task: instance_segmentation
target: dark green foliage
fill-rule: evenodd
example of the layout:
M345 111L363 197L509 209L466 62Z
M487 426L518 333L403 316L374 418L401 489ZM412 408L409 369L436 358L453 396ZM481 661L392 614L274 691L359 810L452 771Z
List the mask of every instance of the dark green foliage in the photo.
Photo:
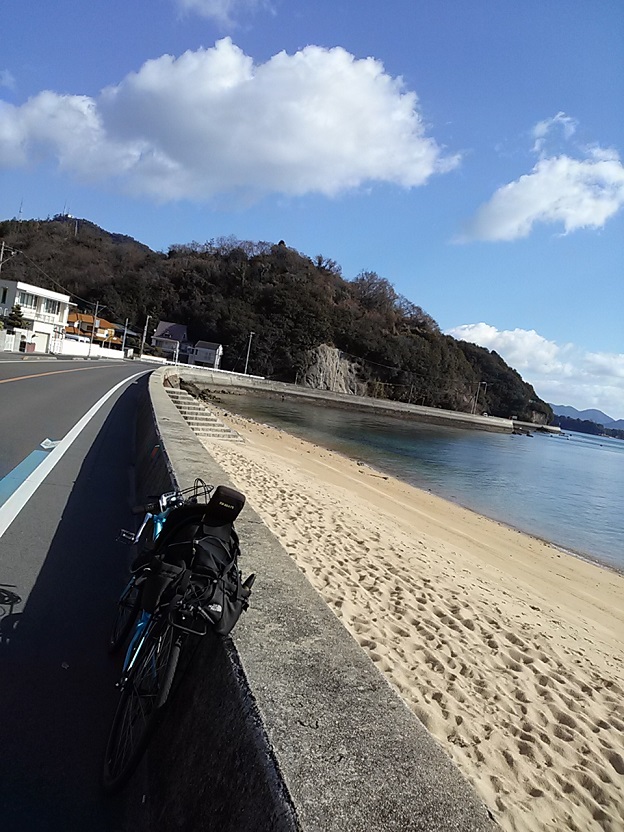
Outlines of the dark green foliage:
M22 310L20 304L15 304L12 308L9 314L4 321L6 327L8 331L18 328L26 328L27 324L23 316Z
M539 421L547 425L553 420L553 412L549 405L538 398L532 386L523 381L518 372L508 366L497 353L464 341L456 341L457 345L471 365L478 380L487 384L485 392L479 394L479 410L494 415L510 418L514 417L522 421Z
M436 322L418 306L397 293L389 282L373 272L364 271L351 282L343 278L339 265L323 256L309 258L282 243L240 241L231 237L171 246L167 253L158 253L124 235L109 234L88 221L61 216L47 221L1 222L0 238L23 253L5 264L2 276L70 293L79 304L90 310L98 300L106 317L120 323L128 317L130 328L141 332L148 313L154 326L159 319L186 324L190 339L214 341L224 345L223 368L243 371L250 334L254 332L248 372L293 382L304 365L305 352L324 343L337 348L355 363L370 395L468 412L474 408L495 415L548 422L553 415L548 405L537 398L533 389L495 353L442 335Z

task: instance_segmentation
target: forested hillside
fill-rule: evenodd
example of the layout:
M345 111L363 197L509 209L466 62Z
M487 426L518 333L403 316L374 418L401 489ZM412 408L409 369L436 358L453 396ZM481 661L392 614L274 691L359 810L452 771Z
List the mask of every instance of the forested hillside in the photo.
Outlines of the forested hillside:
M167 253L156 252L126 236L108 233L88 221L63 216L43 221L0 222L0 240L21 253L3 262L2 276L68 292L83 309L91 311L96 301L105 307L104 316L142 330L148 313L154 326L158 319L187 324L191 340L203 339L224 344L223 368L242 370L250 332L255 333L249 363L249 372L285 381L294 381L304 366L307 351L322 344L337 347L356 365L358 377L371 395L467 412L476 407L492 415L544 422L553 418L551 409L498 354L442 334L434 319L411 301L397 294L389 281L372 272L364 272L351 281L344 278L337 263L321 256L310 258L283 244L241 241L231 238L172 246Z
M577 419L562 415L555 415L553 415L552 424L558 426L563 430L584 433L597 436L608 436L619 439L624 439L624 430L605 426L590 420L582 419Z

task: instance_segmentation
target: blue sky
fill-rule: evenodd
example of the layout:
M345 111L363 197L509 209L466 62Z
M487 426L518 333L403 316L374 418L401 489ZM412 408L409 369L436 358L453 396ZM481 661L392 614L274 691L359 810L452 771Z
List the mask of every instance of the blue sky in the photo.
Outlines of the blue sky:
M151 0L36 3L25 0L5 11L0 39L0 218L49 216L65 211L165 251L172 244L225 236L285 243L311 257L321 254L338 262L348 279L365 270L377 272L436 319L443 330L498 351L548 402L601 409L614 418L624 418L624 208L624 4L619 0L399 0L382 3L371 0Z

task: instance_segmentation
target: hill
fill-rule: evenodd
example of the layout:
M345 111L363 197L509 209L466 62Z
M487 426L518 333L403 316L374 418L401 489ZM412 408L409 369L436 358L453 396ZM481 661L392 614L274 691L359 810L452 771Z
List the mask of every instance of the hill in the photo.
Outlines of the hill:
M613 426L615 420L605 414L601 411L594 409L588 409L580 411L571 406L563 405L550 404L554 414L558 416L563 416L574 419L585 420L591 421L604 426Z
M349 360L360 385L371 395L467 412L477 409L497 416L544 423L552 419L552 410L497 353L442 334L434 319L413 302L397 294L389 281L367 270L352 280L345 279L337 262L319 255L311 258L285 245L224 238L171 246L167 253L156 252L127 236L109 233L86 220L61 215L50 219L0 223L0 239L21 253L4 263L2 276L68 292L82 308L92 308L97 300L106 316L121 323L127 318L131 327L141 331L149 314L151 321L166 320L187 324L191 339L214 341L224 344L223 368L242 370L250 332L255 333L248 372L294 382L309 364L310 351L322 345L334 346Z

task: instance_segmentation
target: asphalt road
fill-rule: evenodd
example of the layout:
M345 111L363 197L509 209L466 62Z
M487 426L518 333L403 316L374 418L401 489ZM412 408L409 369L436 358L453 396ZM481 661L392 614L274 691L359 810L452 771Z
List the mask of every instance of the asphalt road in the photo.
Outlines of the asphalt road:
M0 591L19 594L22 603L0 603L0 828L33 832L82 832L116 832L123 828L127 797L111 800L102 796L98 780L104 746L117 697L114 686L120 662L107 656L106 644L115 601L126 579L131 551L115 541L120 526L132 527L135 425L137 394L147 375L123 385L96 413L0 538ZM149 368L132 362L0 361L0 480L46 439L61 440L101 396L122 380Z

